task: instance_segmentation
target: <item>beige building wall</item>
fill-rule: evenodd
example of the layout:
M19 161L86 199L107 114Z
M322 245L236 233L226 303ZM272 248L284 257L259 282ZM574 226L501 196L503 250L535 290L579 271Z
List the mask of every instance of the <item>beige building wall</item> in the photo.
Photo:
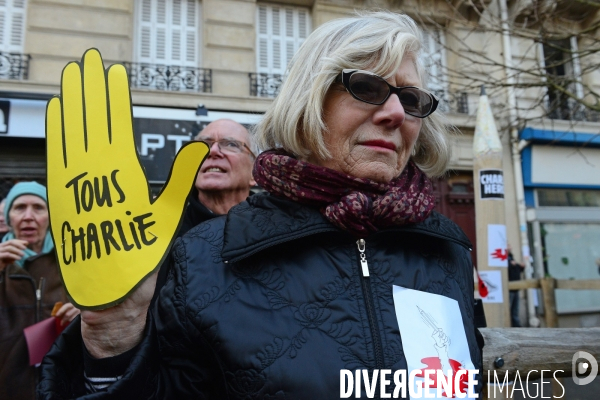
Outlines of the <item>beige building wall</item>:
M140 6L141 0L28 0L24 52L31 55L29 79L25 81L1 81L3 91L58 94L61 71L68 62L79 61L85 50L94 47L100 50L106 64L135 61L136 7ZM256 40L257 0L201 0L198 49L201 67L212 70L212 93L174 92L145 89L132 89L133 105L185 108L192 109L202 102L208 109L258 113L265 112L272 99L250 96L249 73L256 72ZM471 24L461 25L447 18L449 11L447 1L439 0L279 0L264 3L309 7L313 29L330 20L351 14L356 9L383 8L405 12L424 25L438 24L448 31L446 35L447 45L459 52L473 49L484 52L489 57L500 59L501 43L499 35L474 28L479 22L478 10L463 6L460 11ZM454 138L454 152L451 168L460 171L472 171L472 141L479 90L471 90L468 94L469 114L448 113L448 121L458 128ZM497 107L499 117L497 122L505 149L505 171L507 182L506 216L516 216L514 193L510 186L513 181L508 137L502 106L506 101L505 95L499 92L490 97L492 104ZM464 72L465 76L484 76L487 72L451 52L446 53L448 68ZM517 242L517 220L507 221L510 242ZM460 91L461 80L457 80L448 88L452 91ZM496 78L501 78L502 71L496 71Z
M135 61L136 7L140 6L141 0L28 0L24 52L31 55L29 79L25 81L2 81L2 91L59 94L61 71L68 62L79 61L86 50L93 47L99 49L107 66L114 63ZM185 108L191 109L202 103L210 110L221 110L262 113L269 105L272 99L250 96L249 73L256 72L256 36L257 0L201 0L199 49L200 67L212 70L212 93L174 92L132 88L133 105L140 105ZM447 35L448 45L457 48L485 50L489 54L500 54L498 38L484 32L473 34L471 28L460 26L445 18L448 13L446 1L432 0L422 1L412 0L282 0L264 3L308 7L310 11L313 29L330 20L351 14L356 9L384 8L407 13L423 24L434 23L441 25L453 33ZM451 169L468 171L472 169L472 141L478 93L470 92L469 97L469 114L448 113L448 121L459 128L454 139L455 147ZM465 74L485 74L452 53L447 52L447 63L450 68L464 70ZM494 97L492 103L503 104L503 99ZM506 215L515 215L514 210L509 209ZM457 86L449 90L459 90Z

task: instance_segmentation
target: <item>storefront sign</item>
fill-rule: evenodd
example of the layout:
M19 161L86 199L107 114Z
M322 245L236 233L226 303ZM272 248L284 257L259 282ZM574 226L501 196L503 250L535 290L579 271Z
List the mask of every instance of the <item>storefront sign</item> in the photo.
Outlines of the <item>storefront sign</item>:
M262 114L254 114L233 112L209 111L206 116L197 116L194 109L177 109L158 107L133 106L133 127L135 134L135 142L141 162L144 167L148 181L152 183L162 183L166 181L176 153L186 143L190 141L209 123L215 120L225 118L233 120L249 127L257 123ZM0 137L45 138L45 117L47 101L43 100L15 99L0 98Z
M10 99L4 98L0 98L0 137L14 137L41 138L45 138L45 114L47 101L43 100Z
M8 124L10 113L10 102L5 100L0 100L0 134L7 134L8 132Z
M146 171L148 180L152 183L162 183L166 180L175 155L182 145L192 140L206 125L215 120L224 118L231 119L247 127L251 126L257 123L262 115L230 112L209 111L207 116L195 116L195 110L146 107L133 107L135 140L140 159Z

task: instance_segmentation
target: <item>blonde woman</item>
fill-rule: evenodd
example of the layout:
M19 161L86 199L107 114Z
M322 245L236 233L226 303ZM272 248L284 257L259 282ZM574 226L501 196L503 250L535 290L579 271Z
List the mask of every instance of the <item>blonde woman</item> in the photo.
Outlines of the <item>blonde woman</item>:
M254 178L266 191L231 209L226 217L216 218L193 229L175 244L170 276L146 318L146 307L152 292L152 281L142 285L134 298L117 307L97 313L83 312L80 326L74 326L46 360L40 398L84 396L95 391L104 391L106 398L206 399L339 399L341 371L406 371L410 340L399 327L405 317L394 308L394 286L453 301L458 311L453 322L462 334L462 342L449 332L452 346L466 345L466 357L455 362L481 367L481 355L473 319L473 283L469 241L457 226L432 210L435 202L429 177L443 174L449 159L448 135L436 110L438 101L426 88L426 76L420 61L421 35L414 21L403 15L379 11L323 24L308 38L290 64L288 77L275 101L256 130L259 147L270 150L259 155L254 165ZM381 388L391 395L395 384ZM77 353L83 345L87 355Z

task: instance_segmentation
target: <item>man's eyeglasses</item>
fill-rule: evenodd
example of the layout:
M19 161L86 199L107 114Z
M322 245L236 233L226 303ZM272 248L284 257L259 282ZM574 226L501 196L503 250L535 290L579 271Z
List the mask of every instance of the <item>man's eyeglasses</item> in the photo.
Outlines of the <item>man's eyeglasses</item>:
M210 138L199 137L197 140L205 142L211 149L213 145L216 142L220 151L224 153L235 154L242 153L246 149L255 160L256 156L252 151L246 144L240 141L226 138L217 140Z
M368 71L344 69L341 74L341 81L348 92L356 99L363 102L376 105L382 105L389 97L393 93L397 95L406 113L419 118L424 118L433 113L437 108L439 101L434 95L423 89L412 86L396 87L389 84L386 80L379 76Z

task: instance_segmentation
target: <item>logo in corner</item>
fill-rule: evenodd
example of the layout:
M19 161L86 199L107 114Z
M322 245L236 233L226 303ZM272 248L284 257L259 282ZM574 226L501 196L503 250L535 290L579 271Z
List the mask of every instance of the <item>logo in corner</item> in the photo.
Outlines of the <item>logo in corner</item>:
M572 362L572 376L575 384L580 385L586 385L592 382L598 374L598 364L596 360L590 353L583 351L578 351L573 355ZM576 375L582 375L588 372L589 370L589 376L581 378ZM581 361L582 358L586 361Z

